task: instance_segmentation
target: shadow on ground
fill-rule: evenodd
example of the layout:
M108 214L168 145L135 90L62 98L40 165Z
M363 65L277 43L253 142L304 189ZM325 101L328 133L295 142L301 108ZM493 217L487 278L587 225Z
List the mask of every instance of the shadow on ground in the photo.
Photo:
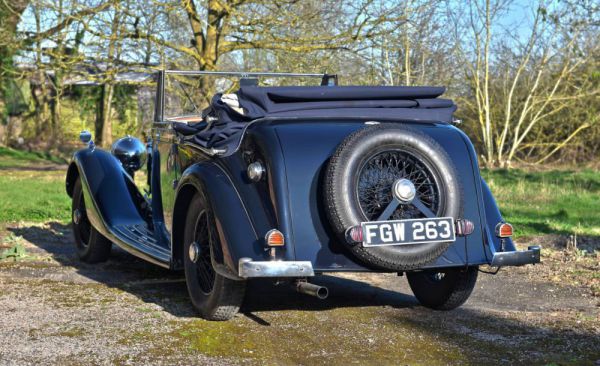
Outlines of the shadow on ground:
M377 360L384 364L393 364L403 353L407 363L420 363L424 360L432 359L440 361L433 363L540 364L598 364L600 357L597 331L576 327L558 326L555 320L550 318L549 312L560 312L560 308L534 308L527 300L538 295L534 286L523 285L524 295L516 296L515 284L522 279L508 278L514 282L498 287L487 277L479 282L485 284L485 291L500 298L513 298L516 306L521 311L502 312L489 297L474 297L467 306L451 312L435 312L419 307L413 296L375 286L356 280L325 275L316 278L314 282L329 287L331 296L323 301L297 293L285 284L274 286L272 281L254 280L249 283L245 304L242 312L250 322L235 320L212 335L218 342L231 339L231 333L239 334L235 344L226 347L251 347L272 338L289 340L278 351L281 358L271 360L295 363L307 361L296 356L310 347L334 354L341 347L349 353L332 363ZM45 226L9 227L9 231L35 245L40 253L48 253L66 268L73 267L77 276L128 292L146 303L156 304L176 318L196 317L196 313L190 304L182 272L172 272L144 262L115 247L108 262L95 265L84 264L77 259L69 225L53 222ZM193 346L196 339L203 339L214 323L192 322L197 331L185 330L183 341ZM381 340L367 348L359 346L370 339ZM525 319L517 315L525 312L535 320ZM386 285L396 280L392 277L388 277Z
M9 231L35 245L43 253L47 253L64 266L75 268L77 274L91 280L129 292L146 302L156 303L173 315L186 317L195 315L193 308L189 305L183 272L170 271L146 262L133 256L114 245L108 262L97 264L89 264L79 261L71 237L71 226L51 221L46 227L32 226L19 228L9 227ZM295 292L288 283L275 284L274 280L258 279L249 281L244 307L241 311L246 314L263 311L298 310L320 311L334 308L380 306L389 306L401 308L415 306L417 302L413 296L372 286L366 282L324 275L316 278L313 282L331 288L330 297L325 301ZM185 300L186 306L181 306L180 300Z

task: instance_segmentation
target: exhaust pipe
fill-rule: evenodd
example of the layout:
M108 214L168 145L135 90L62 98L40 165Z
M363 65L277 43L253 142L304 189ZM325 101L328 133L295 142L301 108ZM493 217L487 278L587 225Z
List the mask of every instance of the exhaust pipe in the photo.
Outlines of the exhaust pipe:
M306 281L295 281L295 288L298 292L312 296L314 296L320 299L326 299L328 296L328 289L325 287L310 283Z

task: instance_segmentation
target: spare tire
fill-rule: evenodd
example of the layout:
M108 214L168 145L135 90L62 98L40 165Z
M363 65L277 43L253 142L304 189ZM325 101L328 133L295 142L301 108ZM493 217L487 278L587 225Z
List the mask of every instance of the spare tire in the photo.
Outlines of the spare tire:
M326 211L333 229L344 243L346 230L363 222L380 220L384 210L393 199L392 187L395 182L403 178L410 180L414 185L417 198L438 217L452 217L457 220L462 214L462 188L453 163L448 155L440 145L429 136L415 129L404 125L379 124L366 127L351 134L340 144L328 163L325 177L324 188ZM416 269L438 258L450 246L449 242L424 243L375 247L365 247L360 243L347 245L348 249L368 266L387 270L400 271ZM412 204L400 204L386 220L395 220L421 218L427 217Z

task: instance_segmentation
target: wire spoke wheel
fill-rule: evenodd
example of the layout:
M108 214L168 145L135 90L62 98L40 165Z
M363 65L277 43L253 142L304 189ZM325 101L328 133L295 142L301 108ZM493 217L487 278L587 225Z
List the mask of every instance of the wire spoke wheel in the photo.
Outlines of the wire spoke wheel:
M212 266L210 250L210 241L213 235L209 232L209 218L206 210L203 210L198 217L195 227L194 242L198 245L199 253L196 263L196 274L198 281L198 283L203 293L208 295L212 292L215 280L215 272Z
M402 150L389 150L374 155L368 159L360 169L356 186L356 193L360 207L365 218L371 222L378 218L393 199L392 189L394 182L402 178L410 180L414 184L416 191L416 197L420 199L426 207L436 214L440 211L440 195L433 175L427 166L410 153ZM394 211L389 220L396 220L426 217L423 213L411 204L401 204Z
M207 196L202 192L194 195L190 201L186 218L183 240L185 244L182 253L186 283L191 301L202 317L209 320L227 320L233 317L238 311L243 301L246 285L246 281L229 279L214 269L213 264L214 251L218 251L221 246L220 238L216 229L215 218L209 202Z

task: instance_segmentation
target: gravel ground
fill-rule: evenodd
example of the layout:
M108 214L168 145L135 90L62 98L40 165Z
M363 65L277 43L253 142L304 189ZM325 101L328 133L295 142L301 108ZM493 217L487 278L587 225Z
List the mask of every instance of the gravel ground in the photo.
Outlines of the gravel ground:
M197 318L189 302L181 273L172 273L145 263L115 248L109 262L97 265L85 265L76 259L69 227L58 223L4 225L0 230L0 244L22 243L31 257L15 262L0 261L0 365L37 364L125 364L205 365L238 364L373 364L408 365L485 364L546 364L600 365L600 299L593 288L598 278L598 256L570 259L553 250L544 255L542 265L505 269L495 276L480 274L475 291L465 306L450 312L436 312L420 307L412 295L405 278L387 274L351 274L322 276L314 281L329 287L330 297L323 301L293 292L287 285L275 286L267 281L251 281L242 313L229 322L208 322ZM589 274L589 281L569 281L578 271Z

